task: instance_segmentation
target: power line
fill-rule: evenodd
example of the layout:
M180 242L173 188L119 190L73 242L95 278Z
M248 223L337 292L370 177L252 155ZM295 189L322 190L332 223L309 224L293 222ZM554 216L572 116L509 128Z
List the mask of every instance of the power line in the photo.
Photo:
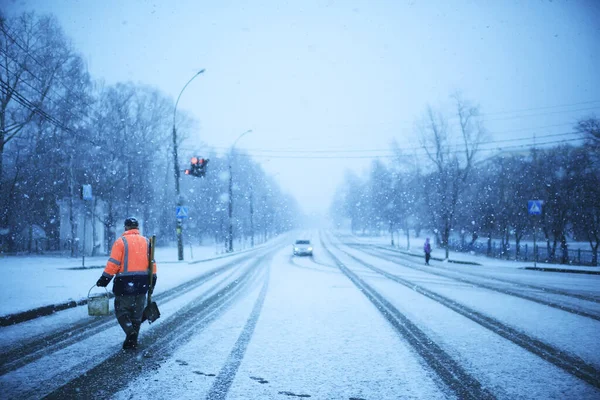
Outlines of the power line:
M550 106L537 107L522 109L502 111L486 113L482 115L493 115L508 114L539 110L548 109L568 107L583 105L600 103L600 100L590 100L592 101L587 101L567 104Z
M561 136L570 135L580 135L580 133L578 132L564 132L560 133L550 134L537 136L534 138L545 138ZM521 141L535 139L530 137L529 137L524 138L506 139L501 139L488 142L484 143L486 144L491 143L499 143L508 142Z
M68 107L60 107L65 111L76 119L84 119L95 120L86 113L78 113L78 115L74 114L70 107L76 107L72 102L68 101L65 97L58 94L61 100ZM23 78L19 78L15 85L19 82L21 82L42 96L44 96L50 101L56 104L61 105L60 101L55 99L48 94L44 95L40 89L35 87L30 83ZM16 60L7 53L2 49L0 49L0 52L17 64L33 77L41 83L44 84L43 80L30 71L27 67ZM15 72L10 70L7 65L2 65L7 72L7 77L9 74L16 75ZM53 87L49 87L49 91L57 93Z
M373 153L382 152L386 153L393 152L395 149L387 148L363 149L340 150L326 149L313 149L303 150L299 149L291 150L261 149L254 148L252 149L245 149L251 154L259 156L266 156L270 154L280 155L283 154L296 154L301 155L304 153L311 153L309 154L320 153L335 154L339 153L343 154L350 153ZM528 140L532 140L534 138L524 137L526 138L505 139L495 140L479 143L482 145L487 145L510 142L516 142ZM570 135L579 135L579 132L563 132L560 133L536 136L536 138L547 138ZM413 151L422 149L422 146L407 147L399 147L398 150L403 151ZM208 147L212 149L223 149L218 147L210 146ZM258 153L268 153L266 154L256 154Z
M272 155L264 154L239 153L235 156L240 156L250 158L277 159L367 159L386 158L409 157L414 154L401 155L397 154L362 155L280 155L276 154ZM518 144L499 147L487 148L479 148L477 152L484 152L499 151L503 152L514 149L523 149L532 147L532 143L527 143L525 144ZM570 139L566 139L542 142L543 143L536 143L536 146L542 146L575 142L580 141L580 138L574 138ZM421 148L415 148L414 150L420 152L419 156L426 156L425 149ZM449 154L458 154L463 153L464 150L450 150Z
M518 113L568 107L583 105L600 103L600 100L591 100L579 102L555 105L508 110L484 113L477 116L485 118L487 116L511 114ZM10 33L6 30L4 25L0 23L0 30L17 46L29 57L39 65L46 69L48 67L34 56ZM585 111L598 109L598 107L593 107L591 108L573 110L562 110L546 113L511 117L506 119L510 119L533 116L549 115L559 113ZM64 86L67 91L73 94L72 89L59 78L55 79ZM502 120L506 118L501 118L497 119L490 119L491 121L496 120ZM406 123L414 123L414 121L402 121ZM399 122L389 122L389 124L395 124ZM458 117L454 116L449 119L455 119ZM36 76L33 74L27 70L32 76Z
M552 115L564 113L570 113L588 111L600 111L600 107L591 107L587 108L572 110L561 110L550 112L534 114L521 115L517 116L513 116L489 119L485 118L485 114L480 116L485 120L483 121L495 121L504 120L519 119L532 117L539 116Z
M24 107L37 114L55 126L65 131L74 135L77 133L74 130L66 126L62 123L39 107L38 107L22 95L17 91L9 87L0 79L0 90L7 94L9 89L16 101ZM97 143L84 137L81 138L93 145L98 145Z
M485 118L492 115L502 115L532 111L545 110L583 105L600 103L600 100L587 101L567 104L501 111L482 114L477 117ZM70 130L46 112L32 103L19 93L19 104L24 106L40 115L62 129ZM488 121L526 118L535 116L539 116L573 112L597 110L597 106L572 110L557 110L544 113L531 114L489 119ZM0 30L17 46L30 58L43 68L48 68L35 57L6 30L3 25L0 25ZM267 150L253 149L250 151L257 151L265 153L331 153L331 150L308 150L304 151L300 150ZM391 150L385 149L372 149L368 150L357 150L335 151L335 153L378 152L388 152ZM18 64L28 73L34 78L42 82L42 80L23 65L9 55L4 50L0 49L5 55ZM521 140L528 140L525 138L500 140L486 143L497 143ZM21 79L22 82L43 96L41 91L33 86L25 80ZM63 82L59 77L55 79L64 86L69 93L73 93L70 87ZM63 96L59 94L57 95L67 104L73 104ZM57 103L59 102L54 98L47 96L50 101ZM421 150L417 146L405 150ZM68 109L65 110L74 117L78 117ZM565 134L556 134L554 135L539 136L544 137L563 135ZM51 86L50 90L57 94L55 89ZM265 155L255 155L253 156L262 157L268 157ZM368 158L373 156L361 156L361 158ZM6 70L11 72L6 65ZM83 116L90 118L88 114ZM279 156L267 156L274 158ZM316 158L312 156L308 158Z
M349 152L382 151L387 151L390 149L353 149L346 146L344 147L331 147L327 149L315 150L314 148L305 150L287 147L283 148L273 148L269 149L253 148L246 148L247 151L270 152L294 153L295 152L307 153L322 152L333 152L338 153ZM521 128L521 129L498 131L494 131L488 132L494 135L503 135L509 133L528 131L534 131L542 129L552 128L566 126L573 126L573 123L569 122L567 123L555 124L542 126ZM215 151L229 151L231 147L219 146L206 146ZM530 137L522 137L520 138L492 141L492 142L515 141L519 141L533 139ZM575 134L578 132L569 132L565 133L561 133L537 136L539 138L564 135L567 134ZM419 147L414 147L410 148L400 148L402 149L411 150L421 148Z
M554 145L559 144L563 144L581 141L584 139L580 138L573 138L571 139L567 139L550 141L538 143L533 144L533 143L506 146L498 148L480 149L482 151L493 151L495 150L502 151L514 149L530 149L534 147L541 146Z
M482 118L485 121L496 121L525 118L537 116L552 115L557 114L600 110L600 100L589 100L591 101L578 102L569 104L535 107L505 111L501 111L481 113L473 117ZM557 108L572 107L582 105L587 105L590 104L598 104L598 105L591 107L567 110L558 110L541 113L518 115L495 118L487 118L488 116L492 116L510 114L518 114L525 113L529 111L548 110ZM402 121L391 121L384 124L395 124L399 123L408 124L414 124L416 121L408 121L404 120ZM446 118L451 121L460 119L456 114Z
M25 48L10 34L5 29L3 24L0 24L0 30L16 45L24 52L26 56L30 57L33 60L44 69L46 69L49 67L41 62L35 57ZM62 84L69 93L73 94L72 89L67 85L59 78L55 77L55 80ZM34 74L27 70L31 75L35 77L40 81L42 80L34 75ZM79 97L76 94L75 97Z
M6 95L10 92L16 101L23 106L32 112L37 114L47 120L54 125L68 132L73 133L71 129L65 126L59 121L47 113L42 109L34 104L22 95L17 91L9 87L4 81L0 80L0 88Z
M82 113L78 115L74 114L69 107L71 104L63 98L63 101L66 107L58 107L62 110L65 111L77 120L77 119L81 119L92 118L89 115ZM30 83L22 78L19 78L15 84L15 85L20 82L27 86L44 98L44 93L40 89L35 87ZM46 94L45 97L48 101L60 106L61 104L59 101L53 98L48 94ZM14 71L8 69L7 65L2 65L7 72L8 73L15 75ZM28 72L35 77L30 71L25 68L24 69ZM7 82L3 82L6 87L9 87ZM0 53L4 53L3 52L0 48ZM1 77L0 81L2 81Z
M545 113L530 114L488 119L486 117L490 116L511 114L542 110L550 110L552 109L600 103L600 100L585 101L556 105L545 106L484 113L477 116L488 121L518 119L563 113L598 110L598 107L594 107L571 110L558 110ZM17 46L24 52L26 56L30 58L43 68L48 68L33 55L10 33L5 29L4 25L0 25L0 30ZM74 94L73 90L60 78L55 79L66 88L67 92ZM33 77L41 82L41 79L34 74L27 68L11 57L15 61ZM73 105L68 99L56 92L55 88L52 87L49 89L59 96L65 103ZM374 123L375 125L380 124L398 124L399 122L408 123L414 123L414 121L391 121L386 123ZM93 119L89 114L82 114L83 117ZM67 109L68 113L75 117L77 117L74 113ZM48 96L53 102L57 103L58 101ZM448 119L455 119L458 117L454 116ZM517 132L516 131L504 131L507 132ZM28 84L31 88L36 89ZM74 95L78 98L80 96Z
M568 122L564 123L556 124L534 127L528 127L503 131L490 131L488 132L494 135L501 135L507 133L511 133L527 131L533 131L543 129L558 127L569 126L573 126L573 122Z

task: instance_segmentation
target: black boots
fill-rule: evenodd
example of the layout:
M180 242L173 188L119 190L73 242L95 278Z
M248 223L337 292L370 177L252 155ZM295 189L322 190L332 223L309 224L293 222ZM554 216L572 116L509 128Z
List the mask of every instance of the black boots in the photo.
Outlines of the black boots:
M127 335L125 340L123 343L123 349L136 349L138 344L137 341L140 327L140 323L132 323L132 327L128 334Z

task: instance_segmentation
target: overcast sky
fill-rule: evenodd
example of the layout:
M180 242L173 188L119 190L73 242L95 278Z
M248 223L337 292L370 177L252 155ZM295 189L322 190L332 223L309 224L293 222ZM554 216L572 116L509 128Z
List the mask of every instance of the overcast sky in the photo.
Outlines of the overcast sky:
M373 156L390 154L383 152L395 139L400 147L411 148L417 145L415 123L428 105L449 111L451 93L457 91L479 105L493 142L487 146L506 145L505 139L514 139L516 144L540 143L574 138L568 135L577 117L600 112L600 1L531 0L527 1L255 1L134 1L2 0L8 13L30 10L55 14L68 36L86 60L92 77L110 83L132 81L153 85L175 99L186 82L202 67L207 70L185 90L177 110L185 110L199 122L194 141L206 143L206 151L224 152L244 130L254 130L238 142L238 147L246 150L295 197L306 211L325 212L347 168L361 173L367 170ZM201 146L183 148L182 157L188 156Z

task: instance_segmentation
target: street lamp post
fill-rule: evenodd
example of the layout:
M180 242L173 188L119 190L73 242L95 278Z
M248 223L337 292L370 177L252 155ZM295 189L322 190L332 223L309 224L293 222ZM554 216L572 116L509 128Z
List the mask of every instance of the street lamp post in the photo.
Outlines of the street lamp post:
M251 246L253 249L254 245L254 225L253 216L254 212L253 195L253 187L251 183L250 188L250 219L251 239Z
M228 208L229 223L228 234L228 243L227 252L233 252L233 190L232 167L232 159L234 154L234 150L235 146L240 139L245 135L252 132L252 130L248 130L239 135L231 147L229 159L229 182L228 193L229 191Z
M174 171L176 194L176 203L178 207L182 205L182 200L180 192L180 173L178 159L177 142L176 119L177 106L182 94L191 81L201 74L205 72L205 69L201 69L186 83L179 94L174 108L173 125L172 133L173 145ZM182 236L182 221L180 218L176 218L176 227L178 251L178 260L184 260Z

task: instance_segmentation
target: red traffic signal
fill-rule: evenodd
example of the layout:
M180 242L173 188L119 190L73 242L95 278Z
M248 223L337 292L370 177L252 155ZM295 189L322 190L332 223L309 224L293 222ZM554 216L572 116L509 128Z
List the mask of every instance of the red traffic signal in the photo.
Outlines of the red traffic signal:
M204 177L206 172L205 168L209 160L210 159L206 159L197 157L192 157L191 160L191 165L190 169L185 169L185 174L197 177Z

